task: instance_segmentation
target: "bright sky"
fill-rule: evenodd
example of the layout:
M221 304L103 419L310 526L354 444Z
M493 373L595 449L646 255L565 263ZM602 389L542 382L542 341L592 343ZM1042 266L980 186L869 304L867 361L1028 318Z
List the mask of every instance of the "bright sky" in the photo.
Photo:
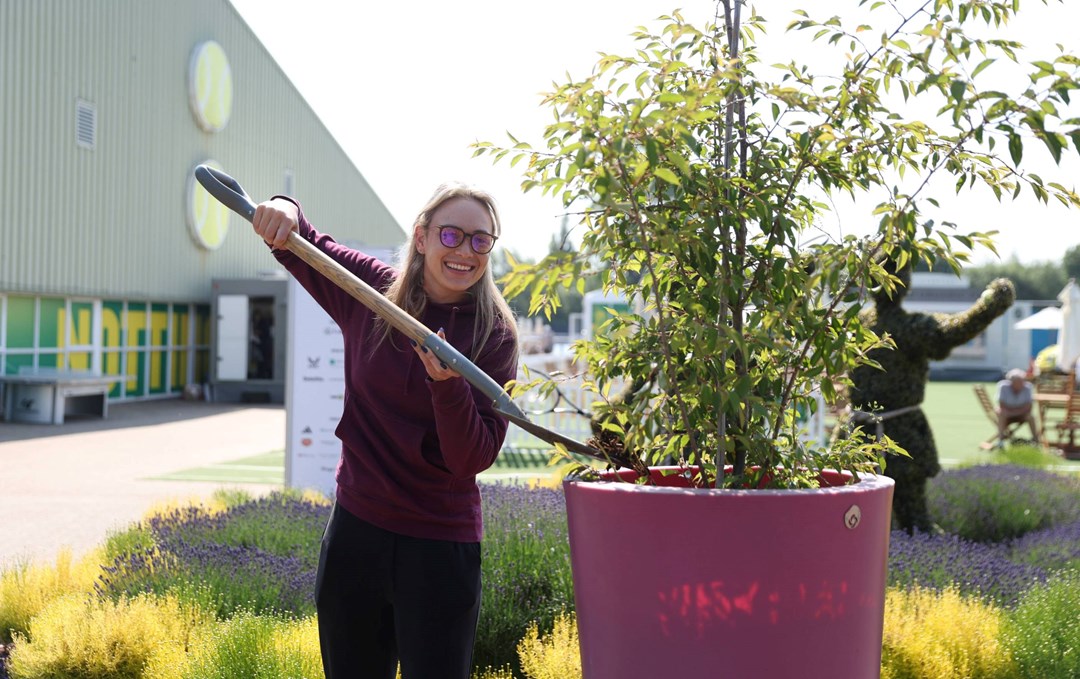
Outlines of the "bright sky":
M487 188L499 201L504 223L503 245L522 256L542 257L561 222L561 207L556 200L520 192L521 166L493 165L488 157L473 158L469 145L478 140L505 143L507 130L520 139L537 142L552 116L540 106L541 96L569 73L577 78L588 75L600 52L622 54L634 48L630 32L681 6L683 15L699 25L713 17L716 5L710 0L552 0L539 3L493 0L385 2L343 2L339 0L230 0L403 227L407 227L439 182L456 178ZM998 248L1003 258L1015 255L1022 261L1060 260L1063 251L1080 243L1080 216L1027 199L1006 208L980 195L955 203L945 217L960 224L963 230L999 230ZM1075 30L1080 23L1080 1L1066 0L1066 5L1023 0L1020 16L1007 36L1039 49L1038 58L1053 56L1055 41L1080 52ZM812 11L821 3L770 0L756 3L771 21L770 38L775 41L776 61L800 58L783 29L791 18L790 8L804 6ZM1075 188L1080 162L1071 151L1064 185ZM837 227L851 232L860 218L843 217ZM835 0L829 5L835 13L843 5L858 6L856 0ZM1027 153L1047 157L1040 143ZM988 261L990 253L978 252L975 261ZM1047 180L1053 172L1046 167L1040 171Z

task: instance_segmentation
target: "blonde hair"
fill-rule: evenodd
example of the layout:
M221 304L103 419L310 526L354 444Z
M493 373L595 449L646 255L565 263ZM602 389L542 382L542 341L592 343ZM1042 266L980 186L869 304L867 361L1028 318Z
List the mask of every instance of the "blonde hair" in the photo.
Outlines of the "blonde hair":
M482 190L459 182L448 182L439 186L415 219L412 231L400 254L401 271L384 293L387 298L413 317L421 319L428 301L423 285L425 258L416 245L416 229L429 229L432 214L444 203L454 198L466 198L476 201L486 208L491 218L495 237L501 235L501 223L493 196ZM477 309L474 325L474 340L470 359L475 363L500 319L517 344L517 330L513 312L495 284L489 261L483 275L469 290ZM380 319L383 329L374 349L382 344L391 335L392 327ZM512 357L513 363L517 362L517 350Z

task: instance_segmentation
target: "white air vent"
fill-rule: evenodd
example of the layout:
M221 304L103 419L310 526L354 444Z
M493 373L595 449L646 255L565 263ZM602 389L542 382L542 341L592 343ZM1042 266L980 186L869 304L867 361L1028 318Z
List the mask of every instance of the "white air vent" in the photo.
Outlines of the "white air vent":
M96 146L96 132L97 114L95 105L84 100L76 99L75 120L76 143L80 147L93 150Z

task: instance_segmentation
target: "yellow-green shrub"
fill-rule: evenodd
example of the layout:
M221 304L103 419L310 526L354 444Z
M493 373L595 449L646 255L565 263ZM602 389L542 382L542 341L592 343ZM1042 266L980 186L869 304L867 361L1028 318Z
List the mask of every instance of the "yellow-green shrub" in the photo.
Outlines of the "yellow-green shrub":
M156 598L145 596L116 602L100 600L84 593L66 595L51 602L30 620L28 635L16 634L9 670L12 679L29 679L65 677L123 679L139 679L150 656L165 646L183 647L188 644L195 630L206 623L207 616L172 597Z
M0 573L0 642L11 641L14 632L26 634L30 620L52 601L69 593L92 591L93 584L100 573L101 556L97 550L75 562L69 549L63 549L59 553L54 564L36 563L25 563L14 566Z
M541 638L536 623L531 624L527 630L526 636L516 645L522 669L528 679L579 679L582 675L577 625L575 617L569 614L563 614L556 617L551 633Z
M226 621L204 626L187 651L177 646L169 646L154 654L146 666L142 679L234 679L239 676L248 679L302 679L323 677L316 618L312 616L301 620L290 620L244 613ZM475 679L516 679L508 670L489 670L477 675Z
M151 657L143 675L143 679L232 679L238 677L249 679L321 679L323 675L315 616L299 620L284 619L270 616L260 616L245 612L228 620L204 627L192 642L186 654L169 647Z
M1018 669L1018 676L1046 679L1075 679L1080 676L1080 625L1078 619L1080 608L1080 572L1067 572L1058 575L1042 585L1034 587L1008 616L1005 622L1004 635Z
M305 489L299 492L299 499L306 502L310 502L314 504L325 506L330 506L332 503L329 497L325 493L312 489Z
M909 590L889 589L886 598L881 679L941 679L957 677L968 679L988 679L1012 676L1013 667L1001 641L1002 613L993 606L962 596L953 588L941 592L917 587Z

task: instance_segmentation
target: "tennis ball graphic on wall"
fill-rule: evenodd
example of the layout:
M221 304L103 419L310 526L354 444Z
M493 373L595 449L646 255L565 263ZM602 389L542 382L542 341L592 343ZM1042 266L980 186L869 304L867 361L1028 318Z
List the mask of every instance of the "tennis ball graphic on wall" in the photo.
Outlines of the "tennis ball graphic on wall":
M194 116L199 126L207 132L218 132L228 124L231 113L233 93L231 70L227 56L221 45L211 40L198 44L192 52L189 68L189 99Z
M209 250L216 250L221 246L227 235L230 216L230 211L226 206L212 196L194 177L194 168L188 174L187 208L189 229L195 242L203 248ZM212 160L200 162L218 171L223 171L222 165Z

